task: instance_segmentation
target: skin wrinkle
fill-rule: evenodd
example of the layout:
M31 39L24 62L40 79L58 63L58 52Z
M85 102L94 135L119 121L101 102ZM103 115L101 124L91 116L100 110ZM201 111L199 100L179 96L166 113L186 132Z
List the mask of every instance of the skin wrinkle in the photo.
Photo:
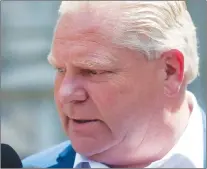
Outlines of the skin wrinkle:
M145 139L147 132L147 131L149 127L149 121L145 132L142 139L139 144L134 147L134 151L136 152L136 150L140 150L139 149L142 144L144 139ZM134 156L135 155L131 154L131 158L134 158ZM127 136L128 135L126 135L124 140L122 141L126 140ZM133 164L128 164L129 166ZM130 158L129 156L128 158ZM128 132L129 132L129 131L128 130Z
M100 53L98 48L96 52L95 50L92 54L91 52L91 56L94 56L87 61L85 60L81 60L82 58L78 61L77 61L78 59L74 61L73 60L74 65L77 65L82 63L84 65L89 65L89 67L92 67L92 65L95 65L100 63L101 64L111 67L113 67L113 64L112 63L118 60L113 56L111 54L107 53L105 55L101 55L101 56L101 60L100 57L96 58L96 56L98 56L101 54L97 54ZM94 41L90 41L90 43L94 43L100 45L98 42ZM72 42L74 43L78 40L71 41L70 39L70 43ZM85 43L85 39L84 42L82 39L82 44L86 44ZM64 39L59 39L59 38L57 39L62 41ZM90 54L87 55L90 56ZM84 46L86 45L82 45ZM87 59L87 56L86 57ZM88 62L90 63L87 63Z
M110 148L114 148L116 145L121 143L125 141L127 137L127 134L125 134L123 138L122 137L122 141L121 139L119 143L118 141L118 143L111 146ZM108 149L104 149L106 150L102 150L99 154L98 152L96 155L97 156L102 153L106 152ZM94 160L93 156L89 156L88 159ZM110 132L113 133L113 132L109 127ZM106 165L107 165L109 164L102 162ZM115 139L115 138L116 137L112 138ZM99 162L98 160L97 162ZM95 161L96 161L96 160L95 159Z
M76 67L81 67L92 68L103 67L101 68L108 67L114 67L111 65L113 65L111 60L108 60L108 58L96 58L94 54L90 56L94 56L92 60L91 58L89 59L81 60L77 60L73 61L73 65ZM56 62L54 57L48 57L48 59L49 63L55 67L57 67L54 65L57 65L57 60Z
M151 115L154 113L151 113L149 120L147 124L148 124L144 135L143 136L143 137L139 145L136 146L138 147L134 149L138 150L139 148L139 146L140 148L142 144L145 139L145 138L147 134L148 129L149 131L150 121L151 121L153 116Z
M136 165L136 163L135 166L133 166L134 164L128 164L124 166L127 168L131 168L137 166ZM125 142L128 136L128 134L127 134L126 134L120 143ZM111 165L107 165L110 166L112 168L120 168L121 167L122 169L122 166L116 165L117 166ZM147 132L146 133L145 131L145 133L141 142L138 146L139 148L141 145L141 144L143 141ZM145 163L142 164L141 165L140 163L139 168L141 167L141 169L144 165L145 167L146 165ZM134 154L132 154L131 156L133 159L134 155ZM133 149L136 151L138 148ZM130 129L126 132L129 133L129 131ZM147 127L146 131L148 130L148 127ZM146 125L148 126L149 126L150 125ZM129 156L128 158L130 158ZM149 165L148 163L147 166L148 164Z
M117 144L119 144L123 143L126 139L127 138L127 134L125 135L124 136L122 140L119 140L121 141ZM104 164L112 168L116 167L115 166L107 164L108 163L103 162ZM111 148L115 147L117 145L113 145ZM91 158L92 161L94 159L92 158ZM104 152L103 150L102 154ZM98 155L101 153L97 154ZM105 151L107 151L106 149ZM90 159L90 157L88 158ZM97 162L99 162L98 160Z
M93 42L99 45L103 45L96 41L99 40L107 41L110 37L109 35L107 36L102 35L102 32L95 32L91 31L91 32L82 31L82 33L79 33L78 36L73 34L72 35L68 35L68 37L61 37L61 36L55 39L58 40L62 40L60 41L67 40L68 38L72 39L70 40L71 44L73 42L77 42L75 41L79 40L83 41L83 45L85 41L88 41ZM90 37L92 34L93 36L99 38L95 40L95 39Z
M114 65L112 60L108 58L110 58L110 57L105 55L103 56L102 54L101 59L98 54L88 54L90 55L86 56L86 59L81 58L79 61L78 59L72 62L75 66L80 67L85 67L86 64L86 68L88 66L90 68L96 68L103 67L104 70L105 66L107 68L108 66L109 68L114 66L112 65Z

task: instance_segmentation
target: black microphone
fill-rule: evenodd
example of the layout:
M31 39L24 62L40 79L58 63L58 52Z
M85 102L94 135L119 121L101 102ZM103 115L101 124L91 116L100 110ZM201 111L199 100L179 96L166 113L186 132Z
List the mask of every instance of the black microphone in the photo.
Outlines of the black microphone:
M12 147L6 144L1 144L1 168L23 168L22 163L19 156L18 155Z

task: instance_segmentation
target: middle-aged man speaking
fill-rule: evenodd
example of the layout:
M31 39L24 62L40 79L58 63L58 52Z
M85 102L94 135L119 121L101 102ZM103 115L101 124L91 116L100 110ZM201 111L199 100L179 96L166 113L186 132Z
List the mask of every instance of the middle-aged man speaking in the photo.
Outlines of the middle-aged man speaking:
M63 1L59 9L60 15L55 31L51 50L48 60L57 70L55 82L55 100L63 128L70 141L67 141L42 152L29 157L23 160L24 166L66 168L80 168L133 167L144 168L165 167L169 168L188 167L204 167L205 157L205 115L200 108L193 94L187 91L187 86L198 76L199 62L195 27L183 1L108 1L98 2L82 1L78 2L72 1Z

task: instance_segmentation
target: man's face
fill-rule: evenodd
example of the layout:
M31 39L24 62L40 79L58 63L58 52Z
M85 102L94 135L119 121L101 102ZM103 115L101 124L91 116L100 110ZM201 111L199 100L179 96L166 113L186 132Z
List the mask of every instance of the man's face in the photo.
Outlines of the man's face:
M163 85L162 76L160 76L161 70L157 61L148 61L142 53L124 48L119 48L111 43L109 34L104 34L100 27L96 26L88 17L79 15L71 17L67 15L63 15L60 20L57 27L54 38L52 51L54 59L52 64L58 69L55 81L55 99L62 124L64 129L72 143L73 146L76 151L86 156L96 156L94 155L108 152L108 156L105 159L112 157L114 153L131 151L136 146L144 146L153 141L151 136L156 133L154 130L153 125L158 123L162 115L157 113L162 109ZM143 143L143 139L147 140Z

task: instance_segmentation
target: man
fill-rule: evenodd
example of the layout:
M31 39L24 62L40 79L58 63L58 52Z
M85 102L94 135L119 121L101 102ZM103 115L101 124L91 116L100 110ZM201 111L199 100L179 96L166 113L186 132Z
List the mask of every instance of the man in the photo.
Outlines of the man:
M126 1L98 2L82 1L78 2L66 1L61 3L60 10L60 15L55 32L51 50L48 60L57 70L55 85L55 100L62 124L64 130L70 140L40 153L27 158L23 162L24 166L66 168L104 168L108 167L151 168L165 167L169 168L188 167L204 167L205 127L204 121L205 115L199 107L193 94L187 91L187 86L198 76L199 62L195 27L188 12L184 1Z

